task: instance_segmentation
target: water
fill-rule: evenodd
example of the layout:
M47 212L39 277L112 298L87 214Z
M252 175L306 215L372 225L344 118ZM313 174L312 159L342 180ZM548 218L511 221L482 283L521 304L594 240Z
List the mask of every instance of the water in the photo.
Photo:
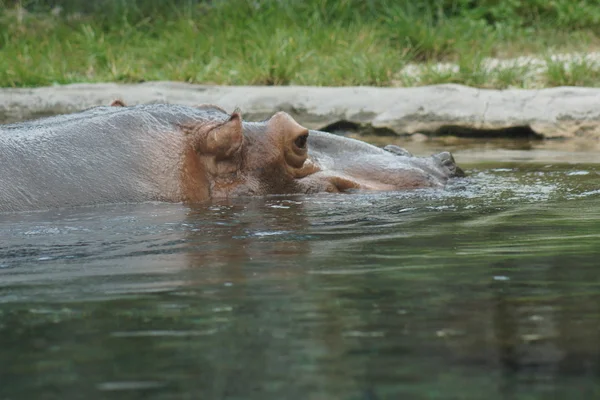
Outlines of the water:
M467 160L468 179L455 182L445 190L256 198L191 207L174 204L115 205L0 215L0 399L358 399L590 399L600 395L600 165L589 153L571 153L571 158L554 163L552 149L478 151L473 145L456 155Z

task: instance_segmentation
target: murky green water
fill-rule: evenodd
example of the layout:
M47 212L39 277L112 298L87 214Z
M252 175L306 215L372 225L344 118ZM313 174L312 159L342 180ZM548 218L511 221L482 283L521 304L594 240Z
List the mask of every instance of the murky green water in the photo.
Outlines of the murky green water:
M467 165L471 178L451 184L446 190L364 194L273 197L194 207L165 204L116 205L57 211L0 215L0 399L363 399L591 399L600 395L600 164L503 162L484 157Z

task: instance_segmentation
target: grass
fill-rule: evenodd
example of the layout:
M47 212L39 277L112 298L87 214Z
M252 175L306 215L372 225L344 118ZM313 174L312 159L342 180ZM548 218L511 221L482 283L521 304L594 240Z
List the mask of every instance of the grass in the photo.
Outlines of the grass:
M546 80L550 86L599 86L600 80L600 64L586 59L577 59L565 63L552 60L547 60L547 69L545 74Z
M551 53L583 51L600 48L600 9L593 0L579 1L577 7L572 6L573 0L512 0L504 2L484 0L476 8L469 0L427 0L422 2L382 0L212 0L178 0L170 2L109 0L64 0L62 9L46 7L44 0L0 1L0 87L27 87L78 82L175 80L195 83L237 85L346 85L405 86L441 83L458 83L481 87L517 87L571 85L600 86L600 73L597 65L587 59L566 64L550 59ZM519 64L490 67L485 58L513 56L524 54L541 54L546 60L545 73L533 74L534 66ZM437 62L455 63L453 68L439 69Z

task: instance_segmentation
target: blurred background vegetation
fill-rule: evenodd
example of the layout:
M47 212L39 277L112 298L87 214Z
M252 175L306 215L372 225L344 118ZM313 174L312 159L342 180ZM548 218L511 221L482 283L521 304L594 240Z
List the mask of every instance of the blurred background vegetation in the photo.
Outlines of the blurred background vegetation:
M527 87L525 66L517 65L492 71L482 67L485 57L507 58L527 54L536 54L546 57L555 52L587 52L600 48L600 4L598 0L357 0L47 0L0 0L0 85L18 87L61 83L107 81L136 82L151 80L174 80L198 83L283 85L290 84L323 85L406 85L452 82L484 87ZM596 86L600 76L599 67L588 59L570 67L549 64L541 85L548 86L566 84ZM426 66L443 61L457 63L458 69L443 72ZM419 77L403 72L406 64L419 63L425 67Z

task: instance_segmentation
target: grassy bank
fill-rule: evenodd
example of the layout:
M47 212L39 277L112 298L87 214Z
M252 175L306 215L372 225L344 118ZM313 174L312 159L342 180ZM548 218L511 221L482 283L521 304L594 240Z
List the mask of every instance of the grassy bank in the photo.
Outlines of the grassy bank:
M184 0L165 2L136 0L56 1L51 9L43 0L0 2L0 87L24 87L76 82L172 80L197 83L279 85L418 85L450 82L482 87L514 87L572 85L600 86L600 65L586 59L564 64L550 59L550 54L564 52L583 52L600 49L600 8L595 0L481 0L429 0L417 3L411 0L288 0ZM535 53L547 59L546 71L531 78L531 66L525 64L490 67L486 57L505 58ZM456 68L440 69L434 65L440 61L456 63ZM408 73L415 63L420 65L418 73Z

